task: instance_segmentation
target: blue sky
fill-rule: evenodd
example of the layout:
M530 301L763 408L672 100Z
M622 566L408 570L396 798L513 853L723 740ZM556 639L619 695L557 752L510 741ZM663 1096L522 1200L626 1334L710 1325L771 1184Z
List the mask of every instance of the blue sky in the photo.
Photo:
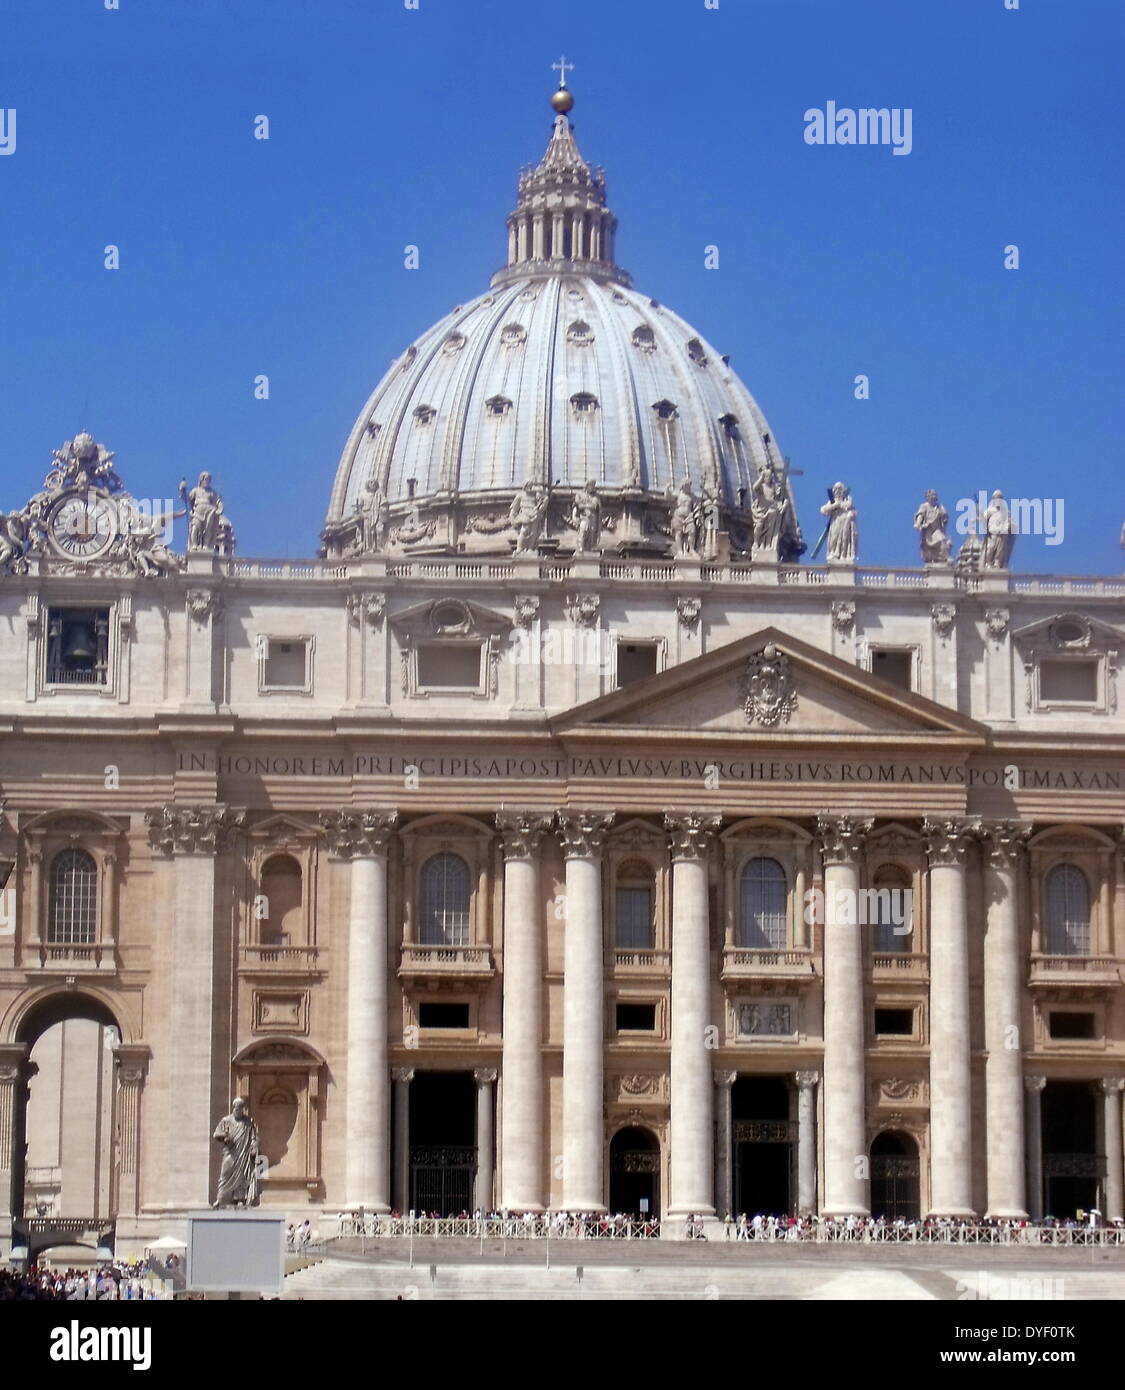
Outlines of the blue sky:
M170 497L180 476L212 468L246 555L314 554L339 452L362 403L393 357L452 306L482 292L506 253L504 224L521 164L539 159L550 130L551 63L563 52L573 62L574 124L583 154L606 167L621 261L640 288L678 311L733 360L796 469L800 512L811 541L825 485L846 479L860 508L861 558L872 565L916 563L911 516L925 486L938 486L946 505L982 489L1065 501L1065 542L1020 538L1014 568L1090 574L1122 570L1123 147L1120 96L1125 6L1120 0L982 0L719 0L573 0L550 9L522 0L326 0L122 0L116 12L93 0L0 0L0 107L17 109L17 151L0 160L0 507L19 507L40 484L53 448L85 426L117 453L118 469L138 497ZM806 145L803 113L826 104L911 108L914 150ZM421 270L402 268L407 243L421 247ZM251 138L257 114L270 116L270 141ZM270 400L253 399L255 374L269 374ZM1022 268L1004 270L1003 247L1018 244ZM121 269L102 267L106 244L120 246ZM704 269L705 245L720 247L720 270ZM870 377L870 400L853 397L858 373Z

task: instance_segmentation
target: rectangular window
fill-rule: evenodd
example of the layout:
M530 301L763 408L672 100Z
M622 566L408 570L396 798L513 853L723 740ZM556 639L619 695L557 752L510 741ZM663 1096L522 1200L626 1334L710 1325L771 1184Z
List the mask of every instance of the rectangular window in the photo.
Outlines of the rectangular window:
M656 1006L652 1004L627 1004L617 1003L616 1008L616 1027L618 1032L628 1031L633 1032L656 1032Z
M654 643L618 643L616 651L617 661L617 687L621 688L654 675L657 670L658 646Z
M294 691L307 692L311 690L311 673L312 639L307 637L279 637L262 635L257 638L259 657L259 688L263 691Z
M48 609L47 632L46 681L48 685L104 688L108 685L110 608L59 608Z
M1061 1040L1093 1040L1097 1037L1096 1028L1096 1019L1094 1013L1064 1011L1060 1012L1052 1011L1049 1016L1049 1034L1052 1039Z
M871 666L872 674L881 679L904 690L911 691L913 684L914 655L912 651L899 649L882 649L876 648L871 651Z
M468 1003L431 1003L419 1003L418 1010L419 1027L423 1028L448 1029L468 1029L470 1025L470 1012Z
M1074 704L1095 705L1098 699L1098 661L1087 659L1043 659L1039 667L1039 693L1041 702Z
M481 684L481 647L479 643L467 644L421 644L417 649L417 685L420 690L464 690L479 691Z
M899 1036L912 1037L914 1032L914 1010L909 1008L876 1008L874 1018L876 1036Z
M652 889L646 886L619 886L616 890L615 935L616 948L630 950L642 950L651 949L653 945L653 912Z

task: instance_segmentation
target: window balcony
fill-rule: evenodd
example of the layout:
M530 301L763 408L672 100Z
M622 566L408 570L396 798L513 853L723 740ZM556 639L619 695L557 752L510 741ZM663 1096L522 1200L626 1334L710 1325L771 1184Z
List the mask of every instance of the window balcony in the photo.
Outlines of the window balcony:
M29 946L24 954L27 967L61 971L68 974L90 972L115 973L116 965L112 943L40 943Z
M645 948L627 948L623 947L612 950L612 966L615 974L628 976L657 974L662 975L667 973L670 962L670 951Z
M871 958L872 975L875 981L888 982L924 980L928 978L928 956L924 954L915 954L903 952L873 952Z
M1107 956L1033 954L1031 958L1029 982L1030 987L1048 988L1087 989L1093 992L1110 990L1123 983L1118 958Z
M790 981L796 983L809 983L818 975L812 950L781 948L774 949L727 947L723 952L722 979L729 982L771 980Z
M451 978L488 979L494 975L490 949L485 945L430 944L404 943L398 974L404 978Z
M319 963L319 947L284 944L244 945L239 947L239 971L244 974L293 975L307 975L321 973L323 968Z

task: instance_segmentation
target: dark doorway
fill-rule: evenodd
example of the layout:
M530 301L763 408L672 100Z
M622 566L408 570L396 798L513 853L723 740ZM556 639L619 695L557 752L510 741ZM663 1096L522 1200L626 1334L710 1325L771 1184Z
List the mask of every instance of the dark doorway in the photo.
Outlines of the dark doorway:
M1049 1081L1044 1089L1042 1099L1043 1170L1044 1180L1044 1214L1062 1219L1075 1216L1077 1211L1099 1208L1099 1182L1105 1171L1105 1155L1098 1152L1097 1131L1097 1098L1091 1082Z
M617 1131L610 1144L610 1184L609 1209L612 1214L647 1217L659 1217L659 1178L660 1156L658 1141L649 1131L632 1127Z
M417 1071L411 1084L409 1098L410 1204L413 1211L448 1216L472 1211L477 1155L475 1129L475 1083L471 1073Z
M876 1136L871 1145L871 1215L891 1221L899 1220L914 1221L920 1218L920 1164L917 1145L912 1137L901 1132L887 1131Z
M732 1087L732 1107L734 1202L736 1212L751 1215L789 1215L793 1205L793 1171L796 1142L796 1124L790 1120L790 1088L786 1076L741 1076Z

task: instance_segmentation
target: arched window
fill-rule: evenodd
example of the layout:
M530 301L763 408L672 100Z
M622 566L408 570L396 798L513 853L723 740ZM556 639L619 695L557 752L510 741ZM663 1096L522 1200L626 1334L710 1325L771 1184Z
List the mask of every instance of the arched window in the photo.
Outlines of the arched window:
M652 950L655 944L654 913L655 894L654 889L654 874L650 865L640 861L630 861L621 865L616 875L615 906L615 947L625 950Z
M97 865L87 852L77 849L68 849L57 855L50 867L47 941L56 944L90 944L95 942L97 929Z
M1073 864L1058 864L1047 873L1045 883L1046 914L1047 918L1046 949L1049 954L1088 956L1090 949L1090 900L1089 885L1085 874Z
M770 858L755 858L748 861L742 871L740 881L740 916L738 946L745 948L777 949L786 946L787 891L788 887L785 871L779 862Z
M302 945L302 912L303 900L301 867L295 859L285 854L277 854L268 859L262 867L260 892L265 901L260 927L260 940L262 945Z
M442 852L429 858L422 867L419 921L419 940L421 944L458 946L469 944L471 883L469 867L465 860L452 853Z
M903 869L893 866L884 866L876 871L873 882L875 897L868 920L872 927L873 951L880 953L906 953L913 950L912 898L909 877Z

